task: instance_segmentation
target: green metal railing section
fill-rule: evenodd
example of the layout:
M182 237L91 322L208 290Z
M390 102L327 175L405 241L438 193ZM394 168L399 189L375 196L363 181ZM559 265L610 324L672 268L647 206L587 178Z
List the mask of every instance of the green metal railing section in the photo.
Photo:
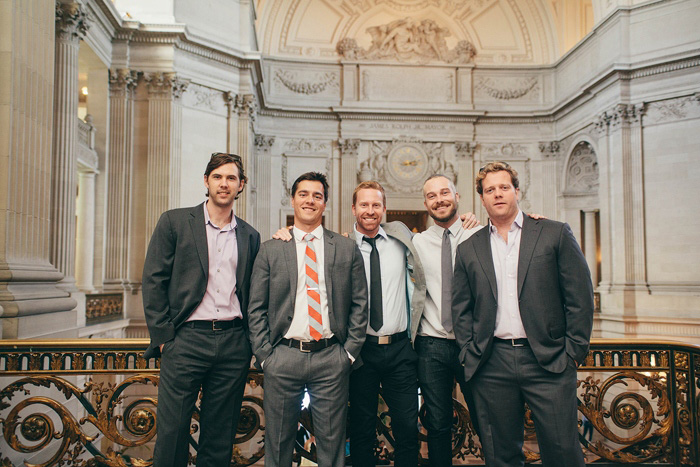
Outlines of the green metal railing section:
M3 428L0 443L0 466L22 465L35 466L149 466L156 431L158 370L158 359L145 360L142 355L148 344L146 339L102 340L0 340L0 424ZM588 463L605 465L616 464L646 464L700 467L699 429L700 425L700 347L675 342L596 339L578 374L581 446ZM264 454L263 374L251 369L234 446L232 465L251 465L261 460ZM462 401L454 399L453 455L455 464L483 465L480 443L473 431L468 412ZM376 448L381 461L391 462L393 439L386 407L380 399L377 432L382 445ZM539 460L533 422L527 412L525 453L528 463ZM199 414L194 412L191 427L191 464L196 460ZM300 422L311 434L324 427L313 426L308 410L303 410ZM298 443L296 456L313 459L316 453ZM423 444L421 462L427 465L426 450Z

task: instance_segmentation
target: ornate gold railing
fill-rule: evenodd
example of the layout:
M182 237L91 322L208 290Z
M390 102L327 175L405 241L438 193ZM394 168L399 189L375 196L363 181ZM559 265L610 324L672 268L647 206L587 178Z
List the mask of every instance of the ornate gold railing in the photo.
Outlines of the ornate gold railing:
M0 440L0 465L149 466L154 437L157 401L158 361L142 359L148 341L144 339L106 340L0 341L0 422L4 436ZM673 342L654 341L594 340L589 354L579 370L579 412L590 422L593 436L585 437L582 425L580 439L588 463L601 465L620 464L691 466L700 465L699 437L700 417L700 347ZM236 438L232 465L252 465L263 458L264 414L262 410L262 374L251 369ZM454 399L456 418L453 434L454 464L482 465L480 442L473 432L468 412L461 402ZM386 412L380 410L377 431L387 448L380 451L382 458L391 461L393 441ZM534 425L527 417L525 451L528 462L538 461ZM196 455L198 415L195 411L192 426L192 463ZM313 434L310 415L305 410L300 421ZM314 457L312 453L298 446L297 456Z

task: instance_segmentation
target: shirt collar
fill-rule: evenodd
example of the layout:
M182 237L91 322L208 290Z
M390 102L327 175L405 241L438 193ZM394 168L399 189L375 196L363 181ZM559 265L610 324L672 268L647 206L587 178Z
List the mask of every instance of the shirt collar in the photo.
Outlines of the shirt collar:
M440 237L444 235L444 230L449 230L453 237L457 237L462 229L462 223L460 218L458 218L451 226L446 229L437 225L435 225L435 226Z
M523 210L519 210L517 215L510 228L509 231L513 231L517 228L522 229L522 227L524 219L524 215L522 211ZM497 228L492 224L490 218L489 221L489 228L491 233L497 233Z
M357 229L357 223L355 223L353 227L355 237L357 245L361 245L365 236L364 234L360 233ZM381 228L381 224L378 231L376 237L383 237L384 239L388 239L388 237L386 233L382 227Z
M292 229L295 240L298 244L299 242L303 241L303 237L308 233L296 227ZM309 233L313 234L316 239L323 239L323 226L319 224L319 226Z
M204 216L205 220L205 225L208 224L217 229L224 230L234 230L237 226L236 218L233 212L233 208L231 211L231 222L220 229L219 227L212 223L208 211L207 206L208 200L203 203Z

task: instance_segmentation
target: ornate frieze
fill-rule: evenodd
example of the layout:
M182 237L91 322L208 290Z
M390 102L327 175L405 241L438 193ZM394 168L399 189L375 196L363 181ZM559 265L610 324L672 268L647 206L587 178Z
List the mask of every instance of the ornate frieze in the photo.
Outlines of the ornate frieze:
M473 158L475 150L478 145L476 142L458 141L455 144L455 154L458 158L462 158L469 159Z
M672 122L689 118L700 118L700 92L693 95L649 103L644 116L645 125L651 124Z
M566 191L569 193L586 193L597 194L599 183L599 170L596 153L588 142L582 141L576 145L570 157L566 173Z
M529 77L476 77L474 87L475 99L493 99L505 101L511 101L525 99L532 101L540 99L541 91L540 79L534 76Z
M182 103L191 107L216 112L220 112L223 110L225 103L225 98L222 92L216 89L192 83L188 88L187 99Z
M312 153L327 152L329 148L328 143L321 141L316 141L303 138L293 139L286 142L284 146L285 150L286 150L298 153Z
M466 40L459 41L454 49L448 49L445 37L451 35L449 29L441 27L432 19L424 19L420 21L413 18L407 17L386 24L370 27L365 30L372 38L372 43L368 49L364 49L359 46L354 38L347 37L339 41L336 46L337 54L347 60L381 60L418 63L426 63L430 61L435 61L464 64L472 62L477 52L472 43Z
M149 94L154 95L169 95L176 99L179 99L185 91L190 83L191 81L178 78L176 72L147 72L142 75L147 87Z
M57 1L55 5L55 17L56 33L58 38L64 40L78 40L81 36L85 36L90 26L89 22L89 18L87 13L82 5L78 3L62 3Z
M275 73L274 78L275 82L280 84L290 91L298 94L311 95L322 93L327 90L339 90L339 80L337 72L321 72L313 73L309 75L300 71L294 71L277 69Z

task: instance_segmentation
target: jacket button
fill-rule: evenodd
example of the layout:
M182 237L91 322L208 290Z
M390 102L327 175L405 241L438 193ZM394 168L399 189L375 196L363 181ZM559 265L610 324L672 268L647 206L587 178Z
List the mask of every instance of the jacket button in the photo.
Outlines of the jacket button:
M288 317L288 321L292 321L292 317Z

